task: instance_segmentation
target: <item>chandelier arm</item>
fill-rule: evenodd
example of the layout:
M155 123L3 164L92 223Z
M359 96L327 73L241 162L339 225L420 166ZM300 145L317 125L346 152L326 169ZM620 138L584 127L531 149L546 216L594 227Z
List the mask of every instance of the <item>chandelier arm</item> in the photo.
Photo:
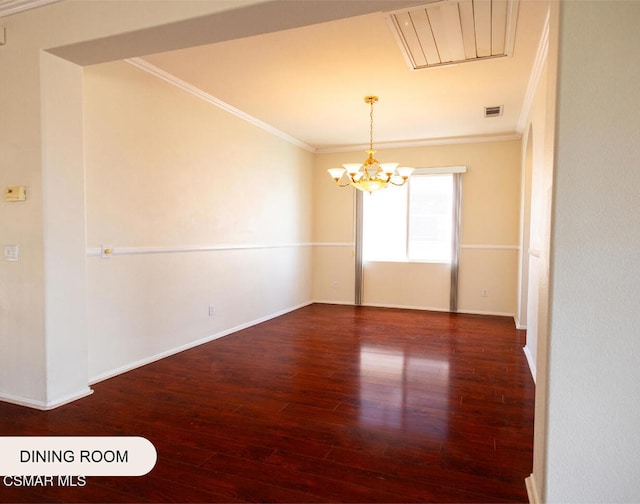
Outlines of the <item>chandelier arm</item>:
M390 179L388 180L388 184L389 183L395 186L400 186L404 185L407 181L409 179L405 178L402 182L398 183L394 182Z

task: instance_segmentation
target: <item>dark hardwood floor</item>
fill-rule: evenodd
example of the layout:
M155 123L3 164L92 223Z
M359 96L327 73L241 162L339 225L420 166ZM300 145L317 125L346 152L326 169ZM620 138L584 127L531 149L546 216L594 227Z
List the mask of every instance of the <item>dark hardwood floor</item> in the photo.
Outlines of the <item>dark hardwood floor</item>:
M527 502L524 479L531 473L534 399L534 385L523 353L524 333L515 329L511 318L316 304L94 385L95 394L47 413L0 402L0 435L141 435L152 441L159 454L154 471L143 477L88 477L86 487L56 487L9 488L0 483L0 502Z

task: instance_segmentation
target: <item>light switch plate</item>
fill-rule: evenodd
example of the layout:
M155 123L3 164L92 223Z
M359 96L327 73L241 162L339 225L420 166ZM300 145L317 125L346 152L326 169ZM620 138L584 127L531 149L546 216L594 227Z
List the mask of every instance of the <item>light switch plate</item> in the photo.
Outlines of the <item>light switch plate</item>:
M19 246L17 245L5 245L4 248L4 257L5 261L15 262L19 260Z

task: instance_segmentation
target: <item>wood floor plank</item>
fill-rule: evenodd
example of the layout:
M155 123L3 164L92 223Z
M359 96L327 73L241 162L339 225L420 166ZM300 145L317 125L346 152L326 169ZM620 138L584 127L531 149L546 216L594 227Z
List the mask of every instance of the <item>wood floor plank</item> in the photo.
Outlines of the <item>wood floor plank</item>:
M526 336L509 318L404 310L315 304L96 384L94 394L51 411L39 411L0 402L0 435L82 435L143 436L153 442L159 459L153 471L144 477L110 478L89 477L84 488L14 488L0 484L0 502L528 502L524 481L532 469L534 386L522 348Z

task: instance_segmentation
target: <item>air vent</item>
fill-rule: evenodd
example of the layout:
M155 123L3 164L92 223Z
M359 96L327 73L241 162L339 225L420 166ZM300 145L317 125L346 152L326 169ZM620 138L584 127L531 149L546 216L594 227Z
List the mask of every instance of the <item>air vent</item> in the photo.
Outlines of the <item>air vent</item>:
M386 19L396 39L409 68L415 70L470 61L507 56L513 53L518 6L518 0L445 0L433 2L420 6L386 13Z
M485 118L498 117L502 115L503 111L503 106L501 105L502 106L497 106L485 107L484 110L484 116Z

